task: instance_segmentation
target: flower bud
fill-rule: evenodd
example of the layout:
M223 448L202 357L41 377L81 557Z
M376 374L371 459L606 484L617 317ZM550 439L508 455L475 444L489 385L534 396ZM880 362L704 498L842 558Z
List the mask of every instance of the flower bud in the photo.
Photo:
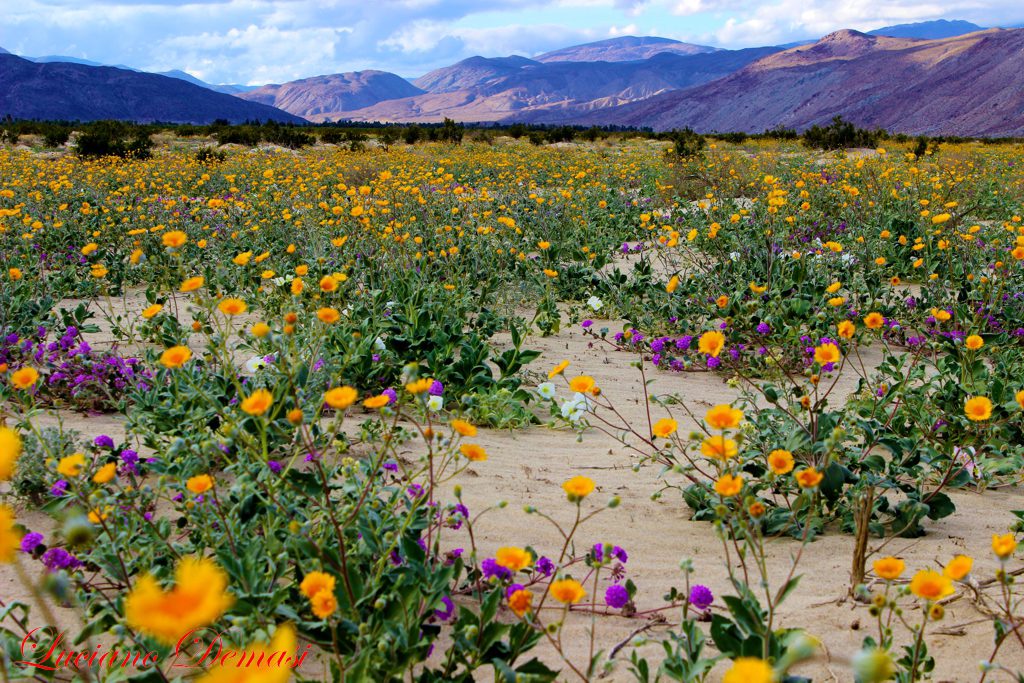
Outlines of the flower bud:
M853 659L853 667L857 681L861 683L879 683L891 679L896 672L890 654L886 651L881 649L861 650Z

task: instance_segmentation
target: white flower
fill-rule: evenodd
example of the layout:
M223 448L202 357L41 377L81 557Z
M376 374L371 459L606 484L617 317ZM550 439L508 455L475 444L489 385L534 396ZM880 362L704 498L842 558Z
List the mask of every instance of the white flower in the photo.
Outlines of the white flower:
M602 300L595 296L591 296L586 303L590 307L595 311L599 311L603 306Z
M246 370L251 373L255 373L266 367L267 364L263 356L254 356L245 363Z
M741 255L739 252L734 251L729 254L730 259L735 262L736 261L738 261Z
M536 390L539 396L546 400L552 400L556 394L556 388L554 382L544 382L538 386Z
M428 409L435 412L441 410L444 402L443 397L435 395L431 395L428 400L426 404Z
M380 337L376 337L373 343L374 349L378 351L385 351L386 347L385 343Z
M275 286L280 287L287 285L285 284L290 284L290 281L286 280L286 278L282 277L274 277L271 281Z
M562 417L574 423L579 421L592 407L592 405L588 398L582 393L576 393L572 398L564 402L561 407L561 413Z

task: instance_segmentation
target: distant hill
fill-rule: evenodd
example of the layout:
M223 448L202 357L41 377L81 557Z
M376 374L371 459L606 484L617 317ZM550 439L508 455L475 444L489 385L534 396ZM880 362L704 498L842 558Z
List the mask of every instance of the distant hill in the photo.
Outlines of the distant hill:
M666 53L689 55L713 52L719 48L686 43L671 39L651 36L624 36L615 38L568 47L548 52L534 58L537 62L557 62L561 61L576 62L606 61L612 62L640 60L649 58L657 54Z
M689 126L700 131L737 131L760 132L779 125L799 129L828 122L837 114L861 126L915 134L989 136L1024 135L1024 30L991 29L938 40L917 40L869 35L849 30L835 32L810 45L769 55L717 81L576 117L577 123L649 126L661 131Z
M898 38L925 39L939 39L953 37L983 30L985 28L969 22L960 20L937 20L922 22L896 25L878 29L868 32L868 35L893 37Z
M661 53L647 59L624 62L539 62L518 57L495 59L476 57L430 73L414 82L431 92L413 97L383 101L370 107L349 112L345 118L364 121L437 122L447 117L469 122L507 120L526 121L565 121L584 112L644 99L660 93L686 88L720 78L779 49L770 47L731 51L726 50L688 55Z
M425 92L403 78L388 72L370 70L320 76L279 84L268 85L238 95L241 99L267 104L306 118L313 117L321 120L340 117L349 111L374 105L381 101L413 96Z
M9 115L15 118L82 120L114 119L144 122L209 123L217 119L239 122L256 119L300 123L301 118L275 108L215 92L179 79L111 67L93 66L63 62L37 63L9 54L0 54L0 117Z

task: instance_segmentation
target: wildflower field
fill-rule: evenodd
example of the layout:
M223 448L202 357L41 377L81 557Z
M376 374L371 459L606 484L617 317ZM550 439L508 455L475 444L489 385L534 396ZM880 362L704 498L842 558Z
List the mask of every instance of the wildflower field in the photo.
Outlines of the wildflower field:
M0 640L4 680L195 681L727 681L1024 681L1024 564L1016 545L1024 530L1024 149L1012 145L946 144L918 157L902 145L825 154L788 142L716 143L690 159L674 156L658 141L629 140L541 147L501 137L493 144L396 146L351 152L326 144L302 150L230 148L224 160L195 154L197 140L167 137L148 160L94 160L10 147L0 150Z

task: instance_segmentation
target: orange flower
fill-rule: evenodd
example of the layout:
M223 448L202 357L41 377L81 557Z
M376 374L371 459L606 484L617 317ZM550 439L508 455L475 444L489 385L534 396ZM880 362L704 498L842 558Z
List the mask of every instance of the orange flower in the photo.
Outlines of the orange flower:
M1008 533L1003 535L993 535L992 540L992 548L999 558L1005 560L1016 550L1017 543L1012 533Z
M580 393L587 393L594 389L596 384L593 378L585 375L581 375L572 379L569 384L571 390Z
M567 360L563 360L551 370L548 374L548 379L552 379L557 376L563 373L565 369L569 366L570 362Z
M429 390L433 384L434 379L428 378L422 378L413 382L406 384L405 388L410 393L416 395L423 393Z
M319 286L322 291L328 293L336 291L339 285L337 279L330 275L326 275L319 281Z
M730 669L725 672L721 683L774 683L776 679L771 665L763 660L755 657L740 657L735 659Z
M316 314L318 319L325 324L332 324L336 322L340 319L340 313L337 309L330 307L324 307L317 310Z
M661 418L653 426L653 436L658 437L665 438L676 432L678 425L676 420L669 418Z
M943 570L943 574L952 580L959 581L969 574L973 566L973 558L963 555L957 555L947 564Z
M941 600L955 592L950 579L932 570L920 570L913 577L910 584L910 589L913 594L920 598L931 601Z
M487 461L487 453L483 446L476 444L462 444L459 450L465 457L471 461L478 462Z
M877 559L873 564L873 568L876 574L883 579L891 581L900 577L905 570L905 564L903 560L891 556Z
M1019 406L1024 410L1024 390L1018 390L1015 395L1015 399Z
M723 334L718 331L711 331L703 333L698 341L698 348L700 352L713 357L718 357L724 347L725 339Z
M508 598L509 607L517 616L521 617L531 609L533 595L531 591L525 589L521 589L512 593Z
M160 357L160 363L169 369L180 368L192 357L192 352L187 346L175 346L165 350Z
M328 405L337 410L344 410L353 404L358 399L358 393L356 389L348 386L343 386L330 389L324 395L324 400Z
M991 400L983 396L969 398L965 403L965 415L972 421L984 421L990 419L992 412L992 404Z
M337 609L337 601L332 590L322 590L315 594L311 601L312 610L315 615L321 619L325 619L331 616Z
M141 314L143 318L148 320L151 319L157 315L163 310L163 306L160 304L152 304L152 305L143 310Z
M980 349L984 345L984 341L980 336L976 335L971 335L966 338L965 343L966 348L972 350L976 350Z
M93 482L100 484L105 484L115 478L116 474L116 463L107 463L97 470L93 477Z
M715 491L722 497L729 497L737 495L742 490L743 478L729 474L723 474L716 482L714 486Z
M214 487L214 481L212 477L206 474L190 477L187 481L186 485L189 491L196 494L202 494Z
M770 452L767 459L769 467L775 475L783 475L793 470L794 466L794 457L790 451L782 449L777 449Z
M251 333L255 336L259 338L265 337L271 331L269 326L264 322L256 322L251 328Z
M231 316L242 314L247 310L247 306L243 300L235 298L224 298L218 305L219 310L226 315Z
M732 407L726 404L721 404L713 407L706 413L705 420L712 428L721 430L730 429L737 427L744 416L743 411Z
M863 320L865 325L870 329L878 329L882 327L884 323L884 318L880 313L874 312L870 312Z
M562 579L551 583L550 588L550 593L555 599L563 604L575 604L584 598L586 594L582 586L578 581L571 579Z
M364 407L371 409L381 408L382 407L387 406L390 401L390 396L383 394L381 394L376 396L365 399L363 402Z
M212 624L233 604L233 596L227 591L228 581L227 574L209 558L185 557L178 564L175 573L176 586L169 590L163 589L151 575L146 574L139 578L125 599L124 606L125 619L129 627L146 633L166 644L175 644L185 632Z
M195 276L184 281L180 286L180 292L192 292L202 287L205 281L204 277L200 276Z
M187 236L184 232L175 230L163 234L162 239L163 245L170 248L178 248L187 242Z
M16 467L17 462L21 455L23 448L23 442L18 432L5 426L0 426L0 481L5 481L9 480L13 477Z
M311 571L305 575L300 585L300 590L306 598L311 599L320 592L324 590L332 592L334 591L336 583L335 577L324 572L316 571Z
M671 294L677 289L680 279L678 275L674 275L669 281L666 286L666 291Z
M39 379L39 372L33 367L27 366L13 372L10 376L11 383L16 389L23 390L27 389L34 385Z
M814 355L815 362L821 365L832 364L838 363L841 358L841 354L837 346L831 343L826 343L815 348Z
M841 338L848 339L852 338L856 330L856 325L852 322L847 320L839 323L838 326L838 333Z
M476 436L477 432L477 428L470 423L460 419L454 419L449 423L453 430L462 436L467 436L469 437Z
M794 475L799 485L803 488L812 488L817 486L823 478L823 474L822 474L812 467L808 467L799 471Z
M726 460L736 456L738 452L737 444L733 439L728 439L721 435L717 435L706 438L701 445L701 452L706 457L719 460Z
M267 389L258 389L247 397L241 402L241 408L245 413L256 416L265 414L270 408L273 402L273 396Z
M496 552L495 557L496 563L514 572L519 571L532 565L533 561L532 555L527 551L521 548L508 546L499 548Z
M581 500L590 494L595 489L595 484L593 480L584 476L577 475L564 482L562 487L568 496L570 501L575 502Z

